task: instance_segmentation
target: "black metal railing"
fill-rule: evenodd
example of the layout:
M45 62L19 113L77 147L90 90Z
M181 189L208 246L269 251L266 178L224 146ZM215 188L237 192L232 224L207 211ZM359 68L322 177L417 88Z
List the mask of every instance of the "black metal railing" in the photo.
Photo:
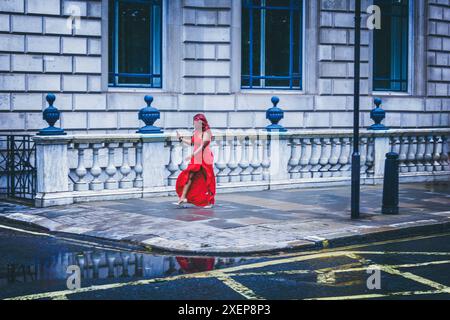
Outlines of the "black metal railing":
M31 135L0 135L0 198L27 200L31 201L35 198L36 190L36 161L35 146Z

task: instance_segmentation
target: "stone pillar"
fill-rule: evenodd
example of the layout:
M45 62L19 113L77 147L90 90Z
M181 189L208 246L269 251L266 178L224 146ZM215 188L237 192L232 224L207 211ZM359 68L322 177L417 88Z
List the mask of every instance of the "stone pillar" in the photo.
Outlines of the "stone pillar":
M37 194L36 192L35 205L38 207L47 207L51 206L73 204L73 198L69 190L69 182L68 145L70 138L66 136L35 136L33 139L36 145Z
M384 166L385 162L386 154L391 151L390 148L390 140L388 136L381 134L374 137L374 183L377 184L382 183L383 180L385 167ZM389 132L387 131L378 131L381 132Z
M288 164L291 155L290 153L291 149L288 145L288 136L286 133L278 132L267 132L267 138L270 139L269 154L270 165L269 169L270 179L270 184L275 183L278 181L285 180L289 179Z
M142 173L144 193L147 191L155 191L157 187L163 187L168 186L166 165L168 165L169 159L169 148L165 149L165 134L153 134L151 135L142 135L142 159L143 173Z

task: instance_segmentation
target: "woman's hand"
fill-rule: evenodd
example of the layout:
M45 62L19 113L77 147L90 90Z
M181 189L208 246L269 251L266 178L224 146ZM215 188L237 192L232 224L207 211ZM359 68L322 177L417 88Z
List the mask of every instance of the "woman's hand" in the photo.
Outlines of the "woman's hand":
M177 131L179 130L176 131L177 139L180 139L181 137L180 133Z

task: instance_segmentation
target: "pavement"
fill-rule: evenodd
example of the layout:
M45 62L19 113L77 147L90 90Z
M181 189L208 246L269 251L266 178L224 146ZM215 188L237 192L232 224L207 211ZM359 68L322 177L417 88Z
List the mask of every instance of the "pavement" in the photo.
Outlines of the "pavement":
M159 197L86 203L47 208L34 208L4 202L0 202L0 215L9 221L24 222L44 228L51 232L87 236L110 240L116 240L145 246L151 249L181 253L208 254L247 254L291 250L306 250L330 247L372 240L378 240L432 232L443 232L450 229L450 182L400 184L400 215L381 215L382 186L362 186L361 191L361 219L350 220L350 186L339 187L279 190L217 194L215 208L206 209L189 206L181 209L172 203L177 199L173 197Z

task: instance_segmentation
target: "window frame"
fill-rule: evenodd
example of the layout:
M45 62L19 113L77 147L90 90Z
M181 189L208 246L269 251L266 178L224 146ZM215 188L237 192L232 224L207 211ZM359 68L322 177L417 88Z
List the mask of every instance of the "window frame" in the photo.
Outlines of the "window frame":
M108 50L107 73L106 81L108 89L129 88L156 89L163 89L163 66L164 34L164 18L165 20L164 10L165 0L107 0L108 6L108 39L110 39L110 33L113 32L112 43L108 40ZM151 17L150 20L152 25L149 39L151 51L150 56L150 65L152 72L147 74L123 73L118 72L119 55L118 38L119 34L118 29L119 25L118 10L120 2L129 3L142 3L147 4L150 8ZM121 77L140 78L148 78L151 82L148 84L119 84L119 78ZM158 62L159 64L160 73L158 74L153 72L155 69L155 35L158 31L159 42L158 45L160 49ZM159 25L159 31L153 30L154 22L153 17L155 4L161 8L159 14L160 18ZM114 70L110 70L110 59L113 59ZM110 17L111 10L114 10L113 17L114 20L111 24ZM154 81L155 78L160 79L159 85L155 86ZM113 73L114 82L110 82L110 77ZM114 30L110 29L111 25L114 26ZM111 51L109 46L113 47Z
M405 80L407 88L406 90L380 89L375 89L375 46L374 39L376 30L373 30L372 34L371 49L371 81L370 81L372 93L379 95L411 95L414 89L415 52L414 48L415 44L414 38L415 30L414 24L415 16L415 7L414 0L407 0L408 5L407 22L408 27L407 44L407 66L406 68L407 72L407 76Z
M290 18L290 38L289 71L290 75L286 76L274 76L265 74L265 64L260 63L261 76L254 76L252 71L253 67L252 53L249 53L248 57L244 57L243 52L242 39L240 46L240 70L239 85L241 92L250 91L254 92L273 91L279 90L288 92L292 91L299 92L303 92L305 88L305 42L306 36L305 32L306 24L306 0L299 0L301 5L297 8L294 4L294 0L291 0L288 7L284 6L267 6L265 3L266 0L261 0L261 5L256 5L252 3L249 7L245 0L242 0L239 10L241 11L241 32L240 37L243 38L244 31L242 14L244 9L253 10L282 10L288 10ZM293 22L294 11L300 11L299 18L300 16L299 45L299 56L297 57L299 62L299 76L294 76L295 73L293 69L295 57L293 51ZM265 61L265 50L266 45L265 34L265 28L261 28L260 37L261 41L260 56L260 61ZM264 80L289 80L289 86L264 86ZM249 75L243 74L242 63L244 59L249 59ZM261 79L263 86L254 86L252 82L256 79ZM253 38L253 26L250 22L249 38ZM249 85L243 86L244 77L248 79ZM299 79L299 86L294 86L293 82ZM253 52L253 47L250 43L250 52ZM263 19L261 19L261 24L265 26Z

